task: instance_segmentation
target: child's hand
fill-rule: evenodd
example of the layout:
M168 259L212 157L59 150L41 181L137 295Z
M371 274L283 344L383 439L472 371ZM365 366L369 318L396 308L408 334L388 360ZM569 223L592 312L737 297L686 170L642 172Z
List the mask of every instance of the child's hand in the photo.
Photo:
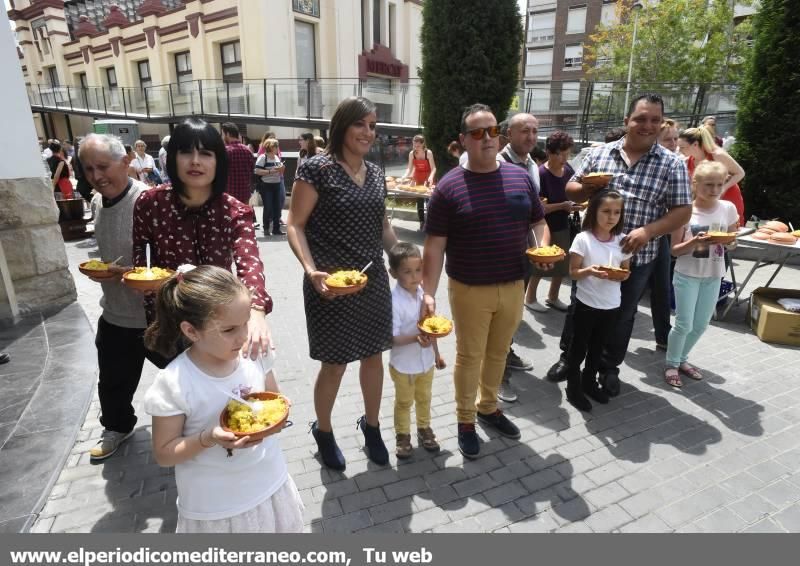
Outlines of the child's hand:
M431 346L431 339L429 336L422 334L418 334L420 335L417 335L416 339L418 343L421 347L426 348Z
M212 431L212 438L217 444L228 450L247 448L261 443L262 439L251 441L249 436L238 438L231 432L226 431L216 425Z
M602 279L608 279L608 272L607 272L598 268L600 267L596 265L592 265L587 268L588 275L596 277Z
M435 361L435 367L440 370L444 369L448 366L447 365L444 359L440 356L438 356Z

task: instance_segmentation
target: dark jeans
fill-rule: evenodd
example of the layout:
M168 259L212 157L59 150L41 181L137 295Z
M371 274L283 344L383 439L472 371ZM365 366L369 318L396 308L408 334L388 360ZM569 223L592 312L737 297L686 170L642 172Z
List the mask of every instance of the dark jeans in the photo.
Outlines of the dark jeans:
M281 208L280 199L281 194L279 183L262 183L258 185L257 189L262 199L263 207L262 225L265 233L269 233L270 220L273 224L272 233L276 233L280 231Z
M619 314L620 308L606 310L596 309L577 300L574 301L573 316L574 333L573 331L566 357L568 381L568 389L576 392L581 390L581 385L587 385L595 380L601 363L601 359L606 339L615 327ZM582 374L580 368L585 358L586 362Z
M99 376L98 391L101 408L100 422L106 429L127 434L133 429L137 421L132 404L133 398L139 383L145 357L160 368L165 367L170 360L146 349L143 340L144 329L118 327L99 317L95 342L98 354Z
M425 220L425 200L427 199L421 198L416 199L418 219L421 224L423 224Z
M666 345L671 327L670 320L671 303L670 299L671 289L671 251L670 238L668 235L660 238L657 258L654 261L654 268L649 282L650 292L651 315L657 343Z
M560 339L559 346L561 350L560 359L566 363L568 350L571 342L573 331L573 318L577 300L576 296L577 288L577 282L572 279L570 298L570 302L565 319L564 325Z

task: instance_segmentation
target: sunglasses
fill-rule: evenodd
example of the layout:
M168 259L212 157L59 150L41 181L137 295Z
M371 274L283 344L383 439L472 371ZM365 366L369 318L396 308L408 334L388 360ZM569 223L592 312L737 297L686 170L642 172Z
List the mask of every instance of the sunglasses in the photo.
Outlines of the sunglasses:
M464 135L469 135L475 140L479 140L483 139L484 135L488 134L490 138L497 138L500 134L500 127L496 125L486 128L477 128L470 130L466 131Z

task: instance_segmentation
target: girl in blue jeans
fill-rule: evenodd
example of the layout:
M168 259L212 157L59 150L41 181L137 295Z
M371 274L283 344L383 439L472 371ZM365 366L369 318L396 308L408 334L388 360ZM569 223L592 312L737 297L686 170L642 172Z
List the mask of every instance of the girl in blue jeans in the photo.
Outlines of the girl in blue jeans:
M727 174L725 167L719 163L705 160L696 167L692 181L694 197L692 215L690 223L672 233L672 254L677 257L673 282L676 298L676 320L669 334L664 377L667 384L677 388L682 386L681 374L698 381L703 378L702 373L687 362L689 353L707 328L715 308L725 267L723 245L709 242L708 232L735 232L738 225L738 214L733 203L719 199Z

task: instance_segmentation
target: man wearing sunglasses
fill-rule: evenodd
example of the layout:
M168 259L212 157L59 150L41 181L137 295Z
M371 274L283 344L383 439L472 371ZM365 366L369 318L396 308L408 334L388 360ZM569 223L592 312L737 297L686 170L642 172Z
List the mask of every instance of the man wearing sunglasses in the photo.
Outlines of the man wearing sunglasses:
M508 438L519 439L520 431L497 407L497 394L501 382L512 337L521 321L528 232L532 227L538 241L547 246L550 237L533 181L525 169L498 159L500 130L490 107L477 103L466 109L462 117L460 141L468 153L468 164L453 169L440 180L430 202L423 261L423 316L436 312L435 296L445 258L451 311L455 323L457 354L454 373L459 449L466 458L479 457L480 445L475 429L476 419Z

